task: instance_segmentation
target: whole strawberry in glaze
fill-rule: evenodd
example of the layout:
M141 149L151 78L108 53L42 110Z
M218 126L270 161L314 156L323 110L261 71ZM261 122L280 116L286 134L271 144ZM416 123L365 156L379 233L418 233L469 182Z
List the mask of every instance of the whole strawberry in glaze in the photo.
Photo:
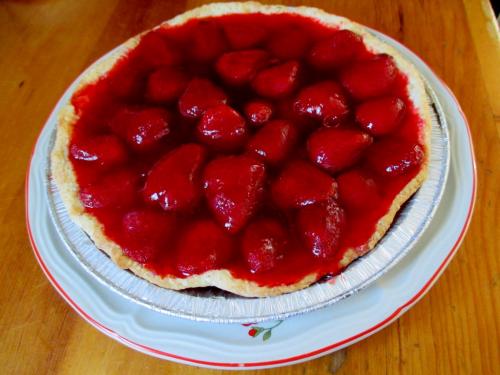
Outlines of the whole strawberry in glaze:
M404 140L391 137L380 141L371 146L367 152L367 161L373 170L382 176L397 176L405 173L422 164L425 157L423 147L415 143L410 143Z
M142 107L124 107L119 109L110 121L109 126L114 133L126 140L128 145L132 147L135 151L148 151L155 148L159 145L160 141L170 134L171 114L166 110L161 108L155 107L146 108Z
M195 144L185 144L173 150L160 159L152 168L148 174L143 191L143 195L145 200L152 203L157 202L165 211L180 211L192 208L197 204L201 195L200 177L201 169L205 159L206 153L202 146Z
M297 137L297 132L295 128L290 122L283 120L273 120L262 126L257 132L249 141L247 145L247 149L263 158L266 161L272 164L278 164L285 160L295 144Z
M87 139L78 140L70 145L70 154L73 159L88 162L94 163L104 168L112 167L124 163L127 158L127 152L125 147L121 141L114 135L103 135Z
M216 67L216 71L227 84L232 85L242 85L249 82L254 77L258 70L266 64L268 59L268 53L263 50L255 49L253 50L248 50L229 52L224 54L217 60Z
M397 72L397 68L391 56L381 54L366 60L358 61L341 72L340 79L342 84L354 98L361 100L383 95L389 91L395 80Z
M267 218L260 219L250 224L244 231L242 241L242 250L244 258L248 267L252 273L266 272L274 268L281 260L284 256L285 251L288 241L288 233L284 226L279 221L272 219Z
M325 81L303 88L299 93L294 103L294 109L297 113L311 117L320 120L326 126L335 126L346 117L349 112L349 108L345 97L342 92L342 88L335 81Z
M307 146L310 160L329 172L334 173L349 167L358 161L367 147L372 143L372 137L363 132L351 129L329 128L325 128L316 131L308 138Z
M136 201L137 195L137 191L138 175L130 170L119 170L106 175L99 181L94 184L81 188L80 193L80 199L84 207L93 209L96 208L106 208L127 207L131 205Z
M380 201L380 194L376 183L373 178L370 177L365 173L359 169L353 169L341 174L337 177L339 196L339 201L344 207L362 210L372 207Z
M263 164L255 158L247 155L233 156L222 157L213 160L206 166L204 174L204 185L206 198L209 206L216 219L225 229L231 233L235 233L242 229L255 212L261 200L263 192L265 176L265 168Z
M194 30L192 37L190 41L189 50L193 58L201 62L209 62L214 60L224 52L227 48L227 42L223 31L213 20L201 20Z
M124 140L126 137L126 133L128 125L136 114L136 112L142 108L129 106L124 106L126 107L119 108L109 121L108 126L110 130Z
M295 208L325 201L337 196L337 184L333 178L316 167L304 161L291 161L283 170L276 180L273 183L271 189L273 199L280 208Z
M179 110L182 115L189 118L200 118L206 110L211 107L220 104L225 104L227 101L227 96L222 90L207 79L199 78L194 78L189 83L179 100Z
M146 97L151 101L157 103L167 103L178 99L185 89L189 81L189 77L184 71L177 68L167 67L162 67L150 74L147 81L146 92Z
M260 126L270 120L273 114L273 109L271 104L265 101L259 100L254 100L256 101L251 101L245 104L244 108L244 112L247 119L252 125L256 126Z
M129 66L122 66L109 76L109 86L111 93L120 99L127 102L140 100L145 90L145 73Z
M309 47L310 41L309 36L301 29L297 27L288 27L280 29L272 35L267 45L267 49L276 57L281 60L300 59L306 52Z
M364 49L362 38L360 36L349 30L341 30L336 32L332 35L315 43L309 53L308 59L311 65L318 69L324 70L336 68L354 60Z
M252 82L253 89L261 96L269 98L278 98L286 96L292 93L297 84L298 77L300 66L299 62L295 61L290 61L264 69L257 73Z
M379 136L387 134L393 131L400 123L403 118L405 111L405 103L399 98L392 96L377 98L361 103L356 109L355 115L357 123L365 130L369 133L375 136Z
M140 209L131 211L124 215L122 222L122 227L127 243L123 248L126 255L140 263L145 263L154 259L163 251L167 250L168 243L175 229L175 219L170 215L149 209Z
M231 237L212 220L198 220L189 224L180 237L177 246L177 268L183 275L188 276L220 268L231 258L233 250L233 243Z
M301 208L298 213L297 223L302 239L302 241L307 250L316 257L323 259L330 259L335 256L341 245L341 236L345 223L345 216L344 211L334 199L327 203L311 205Z
M136 50L132 52L132 58L137 60L142 70L148 70L152 68L157 68L161 66L176 65L182 61L182 56L178 47L173 41L168 38L162 36L159 32L151 31L141 37L140 42Z
M198 138L203 142L217 149L226 151L231 150L235 150L241 147L246 140L247 130L244 118L236 111L227 105L223 104L219 104L206 110L199 122L196 129Z
M287 120L293 124L297 128L299 132L304 133L309 133L318 127L318 122L316 119L309 116L305 116L294 109L294 106L296 98L294 97L290 97L278 101L274 106L274 117Z
M267 35L267 29L260 25L249 22L242 22L239 20L235 22L228 22L222 25L227 39L232 49L239 50L253 48L263 42Z
M171 116L169 112L160 108L146 108L131 113L129 120L126 125L125 134L125 138L130 146L137 151L146 151L151 149L158 145L159 142L170 133Z

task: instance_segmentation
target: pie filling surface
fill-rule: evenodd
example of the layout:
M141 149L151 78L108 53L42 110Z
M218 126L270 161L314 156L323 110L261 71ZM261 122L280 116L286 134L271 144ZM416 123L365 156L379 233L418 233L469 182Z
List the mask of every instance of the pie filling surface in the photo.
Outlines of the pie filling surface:
M67 154L78 184L78 197L86 212L97 219L106 237L120 246L125 255L159 277L184 278L211 270L226 269L234 278L253 281L260 286L271 287L296 283L307 275L316 274L316 278L339 273L346 265L342 260L349 250L364 252L380 221L403 188L421 171L428 157L422 134L424 122L410 98L408 80L390 55L371 53L358 33L329 26L297 14L267 14L253 13L191 19L181 25L161 27L142 35L137 45L124 54L110 70L92 83L84 85L71 98L77 120L72 124Z

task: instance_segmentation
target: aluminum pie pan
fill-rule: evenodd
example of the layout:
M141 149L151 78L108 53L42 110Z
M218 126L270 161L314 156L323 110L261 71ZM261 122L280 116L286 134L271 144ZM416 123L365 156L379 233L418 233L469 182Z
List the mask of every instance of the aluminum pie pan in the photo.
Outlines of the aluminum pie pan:
M355 293L372 283L386 272L407 254L429 225L441 199L448 175L450 154L447 121L440 103L432 87L424 80L432 111L431 154L427 179L420 188L407 202L402 208L388 231L374 249L352 263L340 274L327 281L316 283L302 290L274 297L254 298L241 297L212 288L177 291L165 289L148 282L129 271L120 268L103 252L98 249L84 231L71 220L50 173L50 154L46 159L46 188L51 218L67 249L87 271L101 283L128 299L161 313L199 321L206 321L218 323L235 323L256 322L273 319L283 319L290 316L314 310L337 302ZM73 84L63 97L62 102L69 100L76 84ZM52 124L54 128L49 149L52 149L55 138L56 124ZM398 46L384 39L384 42L391 44L399 50ZM102 58L117 52L121 46Z

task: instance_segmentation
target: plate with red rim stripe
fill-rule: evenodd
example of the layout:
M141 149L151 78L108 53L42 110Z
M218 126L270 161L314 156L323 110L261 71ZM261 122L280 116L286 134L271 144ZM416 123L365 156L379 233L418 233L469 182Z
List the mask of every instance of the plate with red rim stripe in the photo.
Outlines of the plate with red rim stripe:
M390 323L406 311L427 292L443 271L457 250L465 233L472 213L476 191L476 176L473 149L467 122L454 96L425 63L401 44L379 33L375 35L394 46L416 65L437 96L447 120L450 135L451 160L450 171L443 198L430 225L409 254L394 267L367 288L331 306L280 321L268 321L252 324L223 324L192 321L163 314L133 302L103 285L90 275L71 254L51 219L46 194L45 164L50 147L50 139L55 123L55 114L64 101L63 97L41 132L34 149L27 176L26 187L26 215L28 230L36 258L50 281L67 302L87 321L105 334L137 350L157 357L199 366L223 368L266 368L305 361L341 348L367 337Z

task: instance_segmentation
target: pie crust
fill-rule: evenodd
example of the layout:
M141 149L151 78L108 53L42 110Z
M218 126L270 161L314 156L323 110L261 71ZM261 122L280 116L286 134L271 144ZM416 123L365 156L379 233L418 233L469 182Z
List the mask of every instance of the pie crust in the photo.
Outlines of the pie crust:
M260 285L253 281L235 278L227 269L211 270L203 273L182 278L171 276L162 277L155 274L139 263L126 256L119 245L107 237L104 233L102 224L92 215L85 211L79 197L79 188L69 156L69 147L73 126L78 119L72 104L67 102L58 115L58 124L56 140L51 155L51 164L52 174L71 219L86 232L98 248L105 252L119 267L129 270L146 280L161 287L176 290L199 287L216 287L242 296L255 297L274 296L302 289L312 284L322 276L314 273L308 275L293 284L269 287ZM420 142L423 146L425 157L418 173L399 193L392 202L388 211L378 222L374 233L364 246L348 249L341 261L341 265L346 266L356 259L374 248L390 227L398 210L418 189L426 178L429 163L431 122L430 107L423 83L416 68L392 47L380 41L367 32L364 27L345 18L330 14L316 8L308 7L290 7L278 5L268 6L255 2L235 3L215 3L195 8L161 24L157 28L174 25L180 25L191 19L239 13L259 13L268 14L291 13L311 18L327 26L350 30L361 36L367 49L375 53L384 53L392 56L398 68L408 79L408 89L409 97L423 122ZM113 67L120 57L138 44L141 34L130 39L116 52L88 69L80 78L78 89L94 82Z

